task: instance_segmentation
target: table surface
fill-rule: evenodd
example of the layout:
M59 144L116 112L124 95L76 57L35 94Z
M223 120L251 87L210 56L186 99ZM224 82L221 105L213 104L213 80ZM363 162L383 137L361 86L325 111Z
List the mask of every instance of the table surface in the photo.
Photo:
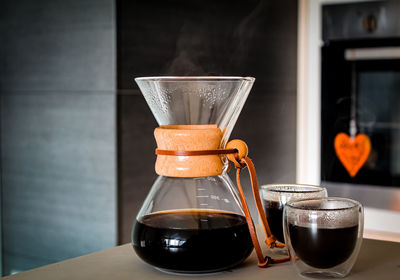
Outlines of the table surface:
M257 267L257 259L254 252L244 263L234 269L218 273L199 276L187 276L167 274L159 271L141 261L134 252L130 244L126 244L121 246L98 252L88 255L64 261L2 278L11 280L24 279L28 280L41 279L94 279L98 280L107 279L115 279L119 280L130 279L182 279L186 278L217 279L260 279L267 280L278 279L282 280L289 279L302 279L296 273L290 263L286 263L275 265L262 269ZM388 279L393 280L400 279L400 243L364 239L362 245L358 258L350 274L344 279L374 279L383 280Z

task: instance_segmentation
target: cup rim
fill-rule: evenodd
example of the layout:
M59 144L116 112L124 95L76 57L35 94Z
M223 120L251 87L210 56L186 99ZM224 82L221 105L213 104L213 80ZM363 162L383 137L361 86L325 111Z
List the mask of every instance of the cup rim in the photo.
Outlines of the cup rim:
M291 201L287 202L284 207L292 208L298 210L310 211L321 212L331 212L344 211L360 207L362 204L358 201L352 199L339 197L327 197L323 198L309 198ZM349 202L354 204L348 207L334 208L323 209L323 208L319 209L315 209L308 207L304 206L300 206L297 204L301 204L310 201L324 201L322 200L329 201L336 201Z
M135 81L228 81L243 80L251 82L255 82L255 78L253 77L230 76L150 76L148 77L137 77L136 76Z
M316 193L321 192L326 190L326 188L322 186L305 184L265 184L261 186L262 191L263 190L268 191L275 193ZM310 188L307 190L297 190L299 191L293 190L278 190L272 189L276 187L301 187L305 189Z

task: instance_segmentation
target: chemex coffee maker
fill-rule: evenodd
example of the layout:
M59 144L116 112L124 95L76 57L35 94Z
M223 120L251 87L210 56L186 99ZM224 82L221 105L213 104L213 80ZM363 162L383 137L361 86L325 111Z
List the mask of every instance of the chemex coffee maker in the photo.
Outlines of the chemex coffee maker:
M228 269L239 264L246 259L255 247L258 258L258 265L263 268L269 264L288 260L288 257L274 260L263 256L240 182L240 170L247 166L250 173L254 197L267 238L266 242L269 248L285 246L275 240L269 229L259 195L258 185L254 167L247 155L247 145L239 140L228 141L233 128L251 89L255 79L250 77L145 77L135 79L159 125L153 132L157 143L155 171L159 176L154 183L137 216L132 232L132 242L134 250L141 259L157 268L168 272L189 273L206 273ZM227 174L231 160L237 170L238 193Z

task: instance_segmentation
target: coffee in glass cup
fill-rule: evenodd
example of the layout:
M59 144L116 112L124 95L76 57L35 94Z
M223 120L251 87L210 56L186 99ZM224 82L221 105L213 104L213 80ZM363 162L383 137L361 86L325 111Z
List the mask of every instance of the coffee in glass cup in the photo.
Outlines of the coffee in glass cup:
M285 242L289 251L292 263L300 275L313 278L338 278L345 277L350 271L357 257L361 244L363 232L363 209L360 203L351 199L341 198L319 198L288 202L285 207L284 212L284 228Z
M264 208L271 232L279 242L284 243L283 223L282 225L283 217L283 210L286 203L290 201L311 198L327 197L327 190L323 187L319 186L296 184L270 184L261 186L261 195Z

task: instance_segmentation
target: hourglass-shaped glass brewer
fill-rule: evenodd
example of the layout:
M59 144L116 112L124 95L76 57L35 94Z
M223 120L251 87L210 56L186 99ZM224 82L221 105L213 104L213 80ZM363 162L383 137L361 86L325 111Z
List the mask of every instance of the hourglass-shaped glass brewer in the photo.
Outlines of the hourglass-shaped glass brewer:
M142 260L160 269L172 272L195 273L213 272L230 268L244 261L253 250L253 246L244 214L232 183L226 173L228 162L225 155L175 156L158 154L155 169L159 176L154 183L137 216L132 232L132 243L135 251ZM181 151L212 150L225 148L231 132L254 82L254 78L242 77L147 77L135 79L159 125L154 132L158 149Z

